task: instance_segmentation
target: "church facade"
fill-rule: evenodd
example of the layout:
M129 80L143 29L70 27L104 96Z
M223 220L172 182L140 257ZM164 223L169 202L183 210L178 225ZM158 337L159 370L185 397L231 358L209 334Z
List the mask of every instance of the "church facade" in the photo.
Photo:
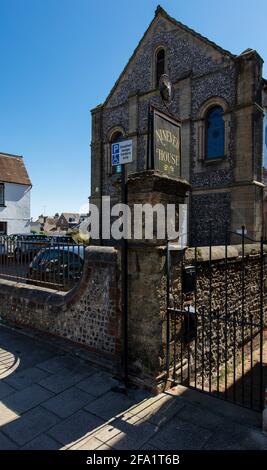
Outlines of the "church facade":
M148 125L148 109L153 106L181 122L181 176L189 182L192 188L188 197L190 243L204 246L210 242L210 223L212 227L212 243L220 244L225 242L225 227L233 231L239 231L243 225L248 236L258 239L262 233L263 195L262 155L263 151L263 91L265 82L262 77L263 60L255 50L248 49L239 55L232 54L169 16L162 8L158 7L150 25L104 103L92 109L91 178L91 191L90 202L100 206L101 196L110 195L115 202L119 199L118 183L120 168L111 166L111 144L120 140L133 139L133 162L126 165L127 174L145 170L147 166ZM173 85L173 99L167 110L163 103L159 91L159 81L162 74L167 74Z

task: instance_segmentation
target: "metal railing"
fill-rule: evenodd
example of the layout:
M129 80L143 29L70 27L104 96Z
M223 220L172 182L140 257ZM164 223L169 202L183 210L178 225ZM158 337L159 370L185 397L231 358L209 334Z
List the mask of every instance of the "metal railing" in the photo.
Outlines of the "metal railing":
M208 248L208 255L204 263L201 259L201 247L196 246L192 248L190 262L186 257L186 251L169 251L167 276L168 288L166 326L166 368L169 372L169 380L184 385L255 410L262 410L264 393L267 382L267 372L266 363L267 353L266 304L266 245L263 239L257 241L245 235L244 226L241 233L232 232L225 226L225 236L224 253L220 260L213 259L212 232L212 224L209 225L210 241ZM236 244L238 256L232 260L229 252L230 240ZM251 257L247 257L251 246Z
M3 279L22 283L35 285L63 291L68 291L78 282L82 274L84 259L85 246L81 244L76 244L71 238L65 237L61 237L30 235L24 236L0 236L0 281Z

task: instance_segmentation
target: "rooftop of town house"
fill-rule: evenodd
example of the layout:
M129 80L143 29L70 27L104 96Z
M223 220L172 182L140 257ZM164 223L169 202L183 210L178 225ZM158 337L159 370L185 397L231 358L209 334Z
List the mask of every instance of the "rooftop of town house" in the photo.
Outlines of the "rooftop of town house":
M0 152L0 181L7 183L13 183L25 185L31 185L31 181L24 163L23 157L18 155L14 155L6 153Z

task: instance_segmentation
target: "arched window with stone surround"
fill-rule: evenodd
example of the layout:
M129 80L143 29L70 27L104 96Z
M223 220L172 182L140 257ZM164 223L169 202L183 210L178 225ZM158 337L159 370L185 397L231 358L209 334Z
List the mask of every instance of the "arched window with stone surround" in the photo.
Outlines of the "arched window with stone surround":
M158 87L161 76L165 73L165 51L163 48L159 48L156 53L155 64L155 83L156 87Z
M220 158L224 157L225 151L225 125L223 115L224 111L221 106L217 105L209 109L206 116L206 150L205 155L206 159Z
M229 157L230 151L231 119L231 112L227 103L223 98L214 96L204 102L199 111L195 125L197 139L196 140L196 150L197 160L200 161L218 160L218 164L224 157Z

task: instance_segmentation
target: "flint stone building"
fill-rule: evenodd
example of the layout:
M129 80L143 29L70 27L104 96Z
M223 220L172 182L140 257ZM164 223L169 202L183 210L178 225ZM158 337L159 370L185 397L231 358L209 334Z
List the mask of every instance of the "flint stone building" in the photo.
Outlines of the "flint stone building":
M92 110L91 178L91 193L90 202L99 205L102 195L110 195L116 202L119 194L117 182L119 176L111 165L111 143L125 139L133 139L133 162L125 166L127 174L147 169L148 110L151 105L181 121L181 176L190 182L192 189L188 198L190 243L204 245L209 243L209 224L212 219L214 245L225 241L225 224L233 231L239 230L243 224L248 235L254 238L260 238L262 231L263 182L262 169L263 118L262 96L265 82L262 77L263 60L255 50L248 49L239 55L232 54L169 16L162 8L158 6L154 18L104 103ZM168 75L174 87L173 101L167 110L161 99L158 86L159 78L164 73Z

